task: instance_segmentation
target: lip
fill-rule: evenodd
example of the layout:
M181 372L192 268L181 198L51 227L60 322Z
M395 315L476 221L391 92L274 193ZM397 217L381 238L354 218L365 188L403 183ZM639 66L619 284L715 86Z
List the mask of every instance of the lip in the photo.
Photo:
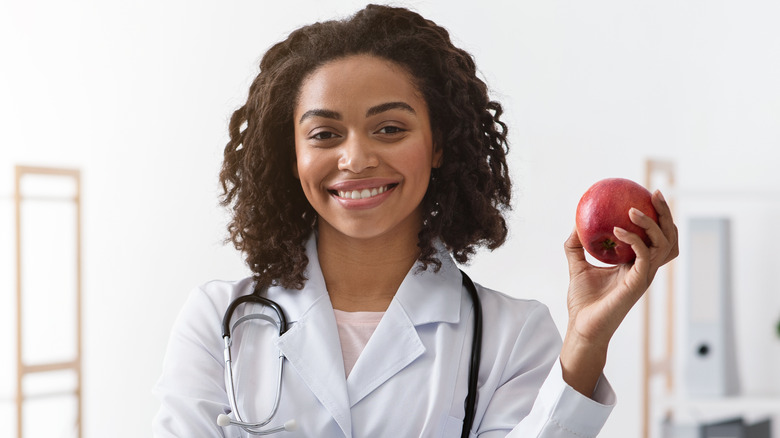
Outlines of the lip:
M392 193L398 185L399 181L395 179L381 178L371 178L373 179L351 180L341 181L330 185L327 189L332 198L338 202L342 207L352 210L362 210L374 208L382 204ZM370 197L362 199L351 199L340 197L338 191L348 191L379 188L379 187L388 186L387 190L380 194Z
M371 178L367 179L359 179L339 181L328 186L327 191L347 191L369 189L395 184L397 185L400 182L396 179L386 178Z

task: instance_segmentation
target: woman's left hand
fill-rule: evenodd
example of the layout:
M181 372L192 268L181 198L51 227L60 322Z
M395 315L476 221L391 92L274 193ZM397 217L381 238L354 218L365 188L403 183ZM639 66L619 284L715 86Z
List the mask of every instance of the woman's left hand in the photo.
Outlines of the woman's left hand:
M659 268L676 257L679 253L677 228L674 223L669 206L657 190L652 196L652 202L658 214L658 223L636 209L630 209L629 216L632 222L645 230L651 241L649 248L638 235L616 227L614 234L619 240L630 245L636 254L636 259L633 263L609 267L595 267L586 260L583 247L575 230L564 244L569 266L570 281L568 299L569 322L561 355L561 364L564 371L564 379L573 387L584 394L590 395L604 367L609 341L626 315L648 288Z

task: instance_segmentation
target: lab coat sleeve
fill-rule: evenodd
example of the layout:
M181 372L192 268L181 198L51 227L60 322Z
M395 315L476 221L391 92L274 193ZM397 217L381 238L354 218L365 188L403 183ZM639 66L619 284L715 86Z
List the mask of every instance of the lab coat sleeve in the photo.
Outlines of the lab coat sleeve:
M607 379L602 375L591 398L584 396L569 386L563 379L559 356L561 344L559 334L546 307L540 304L528 316L514 343L513 350L504 367L500 381L491 398L476 435L482 438L502 437L517 438L581 438L596 437L607 419L615 403L615 395Z
M528 437L551 438L583 438L596 437L605 423L615 403L615 395L606 378L602 375L591 398L583 396L563 381L560 361L556 360L552 370L540 389L539 393L530 414L506 437L513 438Z
M213 302L214 298L197 288L190 295L174 324L170 337L161 375L154 390L161 403L158 413L153 422L153 432L155 438L173 438L223 437L223 429L216 424L216 416L230 411L224 384L224 368L222 340L219 334L220 323L222 316L217 310L219 306Z

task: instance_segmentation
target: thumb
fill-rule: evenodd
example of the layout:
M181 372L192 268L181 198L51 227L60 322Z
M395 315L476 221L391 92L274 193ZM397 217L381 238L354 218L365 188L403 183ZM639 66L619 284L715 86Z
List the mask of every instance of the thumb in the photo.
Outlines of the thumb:
M580 240L575 227L570 235L564 244L564 248L568 263L570 276L582 270L581 265L587 262L585 257L584 248Z

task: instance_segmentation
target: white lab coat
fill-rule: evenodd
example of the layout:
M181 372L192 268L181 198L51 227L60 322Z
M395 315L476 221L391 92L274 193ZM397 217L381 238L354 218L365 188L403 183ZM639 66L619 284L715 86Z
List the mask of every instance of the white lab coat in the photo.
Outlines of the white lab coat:
M315 237L307 243L308 279L302 291L271 287L267 295L281 305L293 326L279 339L272 324L258 319L242 325L233 336L233 356L239 409L244 419L256 421L266 416L274 400L278 351L286 356L281 402L272 427L295 418L299 430L280 434L285 437L459 437L462 429L473 324L471 300L462 285L460 272L448 254L440 247L441 271L409 272L350 374L346 379L336 323L317 257ZM602 376L592 400L579 394L563 382L559 363L560 337L546 307L538 302L512 298L477 285L483 308L483 339L477 407L472 436L499 437L579 438L596 436L614 406L614 392ZM233 437L250 436L235 426L223 428L216 425L217 414L230 413L224 382L223 342L219 328L226 308L233 299L252 292L251 278L235 282L211 282L192 292L175 324L164 363L164 370L155 390L162 404L154 423L155 438ZM273 313L253 304L240 306L233 319L250 312Z

